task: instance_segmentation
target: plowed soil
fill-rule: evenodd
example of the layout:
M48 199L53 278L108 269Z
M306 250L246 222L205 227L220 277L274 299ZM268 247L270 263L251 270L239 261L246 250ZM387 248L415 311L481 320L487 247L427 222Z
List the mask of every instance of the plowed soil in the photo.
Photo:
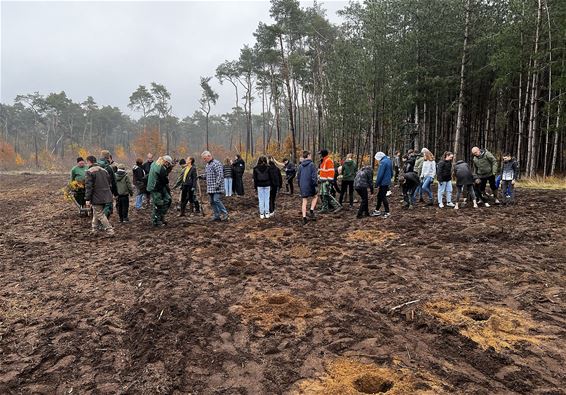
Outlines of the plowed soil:
M566 382L566 192L519 190L517 206L454 210L425 207L402 211L398 189L394 189L391 217L356 220L354 210L323 216L303 227L300 222L299 198L281 195L275 218L260 221L256 199L249 186L245 197L224 198L232 219L218 224L200 216L180 218L171 210L168 227L155 230L149 226L149 209L131 213L131 223L120 224L115 213L111 218L117 234L112 238L90 235L89 218L80 218L72 205L61 197L66 175L0 175L0 305L0 394L110 394L284 394L445 393L488 394L498 393L565 394Z

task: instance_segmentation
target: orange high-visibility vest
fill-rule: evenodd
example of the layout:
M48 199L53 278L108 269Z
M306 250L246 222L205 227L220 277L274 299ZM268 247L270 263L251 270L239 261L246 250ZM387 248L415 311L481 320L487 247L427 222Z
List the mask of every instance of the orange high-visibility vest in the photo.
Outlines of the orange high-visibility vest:
M319 173L320 179L323 181L330 181L334 180L335 172L334 164L332 160L329 156L326 156L323 160L320 166Z

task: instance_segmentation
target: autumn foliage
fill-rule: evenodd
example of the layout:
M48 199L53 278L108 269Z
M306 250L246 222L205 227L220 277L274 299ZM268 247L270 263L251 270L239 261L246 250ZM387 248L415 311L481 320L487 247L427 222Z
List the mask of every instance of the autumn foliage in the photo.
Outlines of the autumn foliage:
M138 135L132 142L132 149L136 156L140 157L144 157L148 153L154 153L159 154L164 152L164 145L158 130L156 129L151 129L143 132Z

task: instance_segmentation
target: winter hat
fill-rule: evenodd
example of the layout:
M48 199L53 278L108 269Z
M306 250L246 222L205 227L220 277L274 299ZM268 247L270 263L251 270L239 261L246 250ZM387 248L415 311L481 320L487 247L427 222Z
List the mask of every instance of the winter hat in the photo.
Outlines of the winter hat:
M426 148L422 148L421 153L423 154L429 150Z
M319 154L322 156L320 157L324 157L328 156L329 153L327 149L323 149L319 151Z
M374 159L375 157L375 160L379 161L387 155L381 151L376 153Z
M161 158L165 161L171 164L173 164L173 160L170 155L165 155Z
M125 170L126 168L125 164L118 164L117 167L117 169L121 170Z

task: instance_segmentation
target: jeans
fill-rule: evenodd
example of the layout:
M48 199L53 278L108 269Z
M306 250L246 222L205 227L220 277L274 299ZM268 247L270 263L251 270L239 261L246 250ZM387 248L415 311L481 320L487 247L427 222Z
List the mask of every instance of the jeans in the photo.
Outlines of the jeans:
M501 183L501 188L503 196L503 201L506 203L514 203L515 194L514 187L511 180L502 180Z
M422 191L428 194L431 203L432 201L433 203L433 194L431 188L432 183L434 179L433 178L433 177L428 176L424 178L422 185Z
M438 203L441 204L443 200L443 194L446 193L446 200L447 204L452 202L451 198L452 190L452 182L450 181L446 181L444 182L439 182L439 185L437 195L438 199Z
M223 214L228 215L228 213L226 209L221 200L221 193L209 193L209 199L211 207L213 211L213 217L216 219L220 219L220 215Z
M387 193L389 189L389 185L383 185L378 187L377 199L376 206L376 211L379 211L381 207L382 202L383 204L385 213L389 213L389 203L387 197Z
M145 193L141 193L139 191L135 198L135 208L137 209L141 209L143 202Z
M228 178L224 178L224 182L225 194L227 196L232 196L233 192L233 178L231 177L226 177Z
M259 209L260 215L267 214L269 213L270 199L270 187L258 187L257 189L259 204Z

